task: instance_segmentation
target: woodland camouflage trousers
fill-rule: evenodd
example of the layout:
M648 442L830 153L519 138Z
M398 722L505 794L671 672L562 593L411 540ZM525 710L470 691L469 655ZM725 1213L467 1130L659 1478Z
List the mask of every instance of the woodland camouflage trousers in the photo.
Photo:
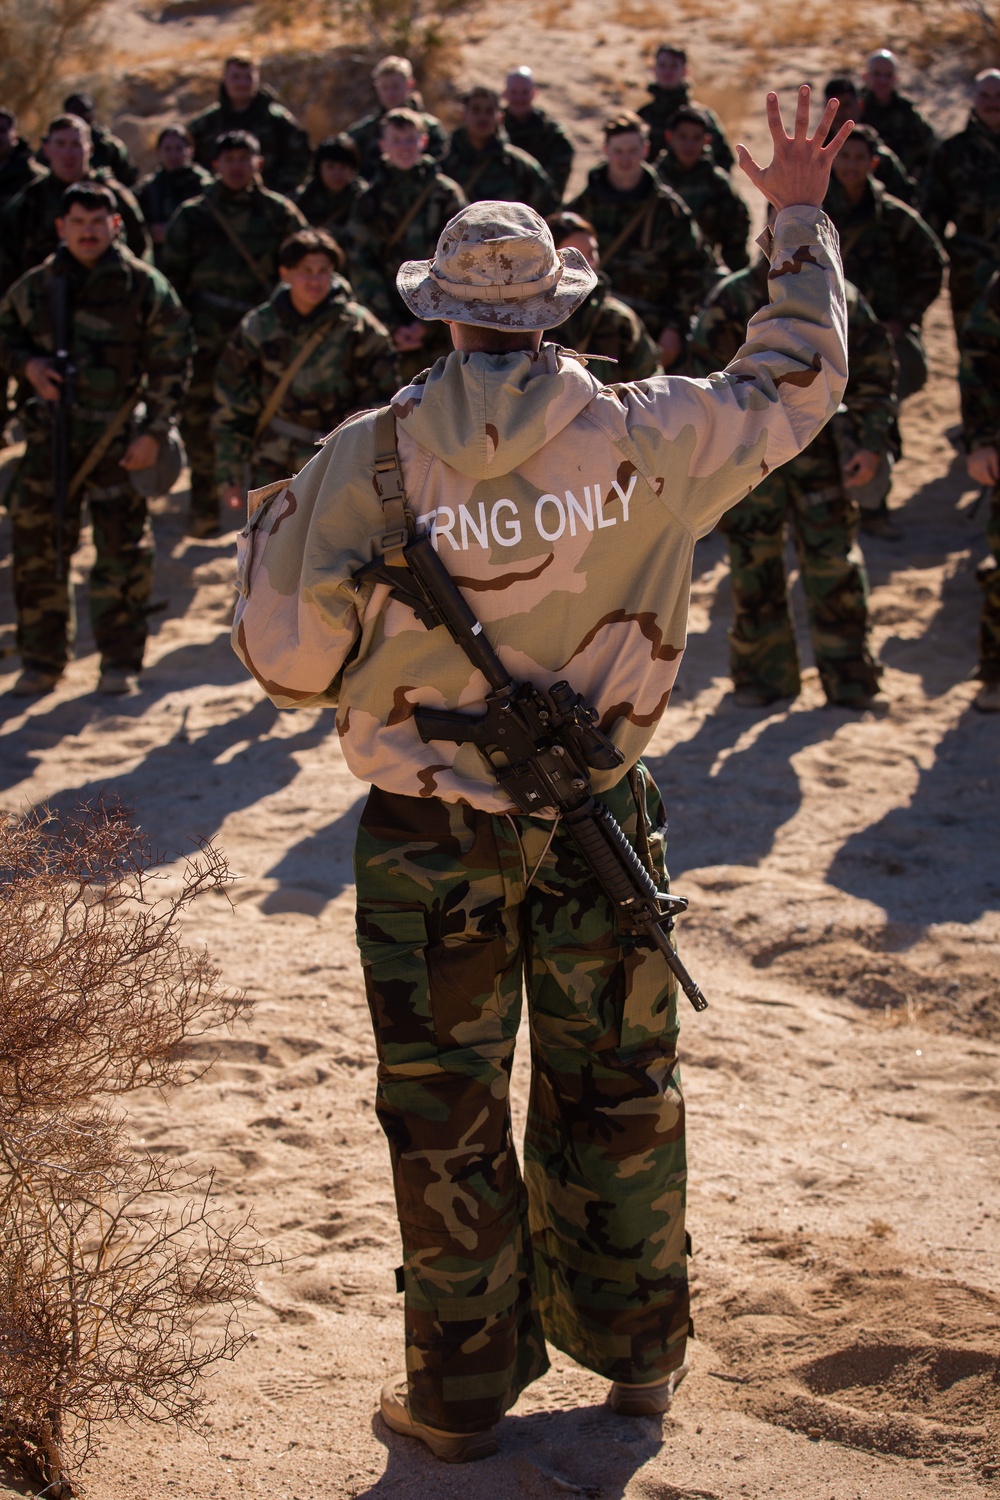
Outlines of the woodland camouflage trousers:
M880 674L867 646L867 578L863 557L856 541L857 507L843 492L838 469L812 463L804 472L798 466L809 461L808 453L769 476L719 523L728 541L735 619L730 634L730 668L735 687L756 689L777 697L797 695L800 689L799 665L787 592L784 553L786 523L791 527L799 557L813 646L824 691L830 701L846 703L877 691Z
M1000 682L1000 486L992 491L987 529L988 557L978 566L978 579L984 591L979 634L979 677L986 682Z
M59 675L65 666L75 637L75 616L69 562L79 543L82 499L87 499L97 556L88 581L91 623L102 666L140 670L147 636L147 610L153 579L154 548L146 501L133 488L120 463L130 437L124 432L112 443L74 500L68 502L62 538L63 578L57 579L51 441L48 434L30 437L12 484L10 500L13 586L17 616L17 644L24 666ZM73 473L100 435L102 424L80 421L73 424L69 468Z
M416 1419L449 1432L490 1428L548 1366L545 1339L608 1379L637 1383L656 1381L682 1364L690 1327L687 1276L684 1115L676 1053L676 984L657 951L616 936L612 909L567 835L543 818L498 816L437 800L397 796L373 788L363 814L356 849L359 942L379 1055L378 1116L389 1142L402 1238L409 1401ZM646 809L638 845L664 889L662 805L655 787L641 766L603 798L636 846L636 798ZM521 1178L511 1128L509 1080L521 1009L522 973L528 998L532 1077Z

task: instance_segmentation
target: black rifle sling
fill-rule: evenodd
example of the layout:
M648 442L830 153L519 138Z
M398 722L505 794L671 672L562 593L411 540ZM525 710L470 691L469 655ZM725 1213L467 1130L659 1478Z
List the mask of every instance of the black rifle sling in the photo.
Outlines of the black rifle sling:
M375 425L375 446L376 452L374 468L375 484L382 505L385 530L380 540L380 546L388 564L395 567L406 567L402 549L410 539L412 531L412 519L406 508L404 481L398 454L396 420L391 405L377 410Z

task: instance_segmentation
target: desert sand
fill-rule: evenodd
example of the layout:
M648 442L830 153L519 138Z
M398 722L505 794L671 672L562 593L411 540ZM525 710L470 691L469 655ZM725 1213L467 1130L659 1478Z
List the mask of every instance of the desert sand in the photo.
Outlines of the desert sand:
M379 1384L402 1366L401 1312L392 1274L399 1257L386 1150L374 1118L375 1058L353 939L351 843L365 789L348 775L329 711L277 712L246 677L229 646L233 537L205 543L183 537L184 483L156 507L158 613L140 696L118 703L95 696L97 665L83 610L78 655L56 693L30 706L0 695L0 807L64 809L108 793L124 800L169 864L209 836L226 852L236 877L230 899L205 898L187 920L188 941L208 945L227 981L255 997L254 1017L230 1036L191 1048L200 1079L170 1096L139 1095L130 1102L136 1148L214 1172L221 1206L253 1206L260 1232L283 1256L244 1315L253 1340L209 1381L206 1416L197 1431L106 1428L85 1473L91 1500L382 1497L433 1500L587 1495L608 1500L906 1500L997 1495L1000 1476L1000 1201L995 1184L1000 1127L1000 722L971 712L984 516L958 454L954 340L944 297L927 320L933 377L903 413L904 450L892 496L905 532L899 543L866 539L875 641L893 706L885 717L825 709L814 668L798 702L777 712L737 710L728 695L726 629L730 608L724 544L713 535L697 550L690 636L677 690L648 756L669 810L671 878L692 908L679 927L682 953L712 1002L705 1015L683 1014L683 1076L688 1105L695 1338L691 1373L665 1420L617 1418L603 1404L607 1384L560 1355L499 1428L499 1455L461 1470L444 1467L375 1417ZM551 99L592 159L598 121L617 84L592 81L594 58L636 50L627 15L597 32L582 5L530 34L528 6L465 51L470 78L523 58L580 61ZM775 83L821 80L829 54L777 59ZM0 607L5 642L12 618L7 560ZM0 1470L0 1496L35 1492ZM85 545L73 568L82 603L89 553ZM516 1066L516 1108L524 1111L527 1064ZM633 59L628 101L640 103L642 70ZM13 680L16 658L0 659L0 693ZM723 55L732 80L744 75L733 44ZM748 115L744 137L759 145L760 126Z

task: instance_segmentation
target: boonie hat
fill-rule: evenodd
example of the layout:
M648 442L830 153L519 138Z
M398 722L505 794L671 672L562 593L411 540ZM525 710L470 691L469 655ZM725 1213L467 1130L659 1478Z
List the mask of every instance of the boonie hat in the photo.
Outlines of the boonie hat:
M470 204L452 218L441 233L433 261L407 261L398 269L396 284L405 304L417 317L426 320L448 320L487 328L539 330L555 327L571 316L596 286L598 278L581 253L572 246L556 251L549 227L538 213L520 202L484 201Z

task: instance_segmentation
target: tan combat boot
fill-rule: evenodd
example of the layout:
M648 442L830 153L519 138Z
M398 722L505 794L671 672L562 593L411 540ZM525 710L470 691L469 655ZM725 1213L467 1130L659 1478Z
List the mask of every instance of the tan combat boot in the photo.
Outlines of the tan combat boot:
M408 1381L405 1373L387 1382L381 1391L380 1406L383 1419L393 1432L421 1440L439 1460L450 1463L464 1463L488 1457L499 1451L493 1428L467 1434L445 1432L421 1423L412 1417L408 1407Z

